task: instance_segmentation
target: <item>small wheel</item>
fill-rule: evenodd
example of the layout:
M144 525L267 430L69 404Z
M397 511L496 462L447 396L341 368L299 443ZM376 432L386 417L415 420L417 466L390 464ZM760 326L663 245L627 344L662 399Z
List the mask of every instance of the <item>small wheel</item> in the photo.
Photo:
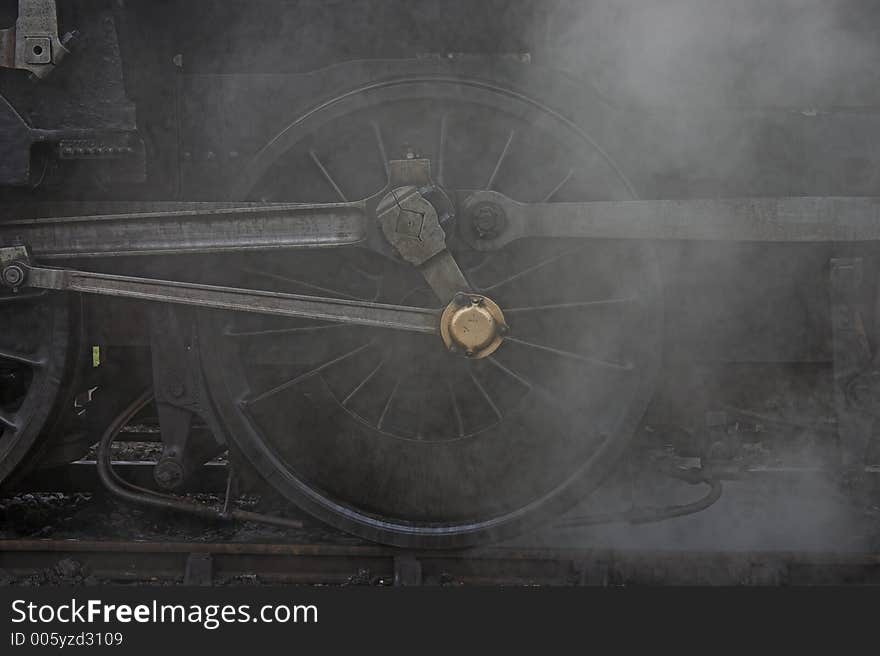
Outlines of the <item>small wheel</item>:
M205 378L220 423L234 446L280 494L333 525L369 539L403 546L460 547L512 535L571 506L602 481L631 437L653 391L659 349L660 297L652 250L641 243L523 239L496 253L481 254L451 237L450 248L475 289L502 306L512 332L492 356L472 361L449 352L438 337L317 322L284 320L244 314L200 311L199 328ZM492 188L521 201L631 198L631 186L604 151L579 127L521 91L477 80L421 78L399 80L352 90L295 121L265 148L245 176L241 196L276 200L325 201L364 197L384 187L387 160L411 157L430 158L436 180L449 189ZM230 281L256 288L429 307L439 304L416 270L403 263L360 248L242 256Z
M41 439L54 416L70 354L70 320L67 296L44 294L26 298L0 297L0 360L0 484L5 483L35 464L41 445Z

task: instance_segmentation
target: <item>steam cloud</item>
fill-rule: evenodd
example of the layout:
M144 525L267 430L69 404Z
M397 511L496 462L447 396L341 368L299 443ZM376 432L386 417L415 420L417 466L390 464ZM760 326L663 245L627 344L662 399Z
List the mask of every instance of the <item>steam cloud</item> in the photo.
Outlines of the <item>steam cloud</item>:
M837 172L854 161L860 145L820 138L823 128L811 118L863 111L880 103L879 5L851 0L738 0L670 0L660 3L620 0L563 4L535 33L547 64L559 65L593 86L618 114L621 126L644 151L623 166L647 159L655 170L635 183L645 197L878 194L880 181L867 156L855 163L861 175L841 178ZM830 476L727 484L724 498L708 512L656 525L635 527L611 526L573 532L567 537L580 546L712 549L860 549L869 546L863 520ZM754 328L756 314L770 328L783 312L757 297L766 290L757 271L776 276L780 271L760 268L768 254L750 247L684 249L670 257L687 257L690 276L712 275L734 291L719 304L715 298L687 302L687 324L695 327L715 325L742 339ZM804 259L777 291L787 301L805 296ZM620 501L620 491L600 492L586 503L581 514L606 511ZM821 299L815 325L801 314L802 330L820 336L828 330ZM831 250L810 255L819 290L824 284L822 265ZM779 128L785 116L796 116L801 121L792 135ZM824 170L818 163L836 147L836 164ZM695 489L678 499L673 489L671 504L699 495ZM626 160L632 155L611 145L612 155ZM639 502L650 505L658 500L643 492ZM731 114L750 117L731 127ZM781 258L801 256L791 251ZM720 304L725 316L716 316Z

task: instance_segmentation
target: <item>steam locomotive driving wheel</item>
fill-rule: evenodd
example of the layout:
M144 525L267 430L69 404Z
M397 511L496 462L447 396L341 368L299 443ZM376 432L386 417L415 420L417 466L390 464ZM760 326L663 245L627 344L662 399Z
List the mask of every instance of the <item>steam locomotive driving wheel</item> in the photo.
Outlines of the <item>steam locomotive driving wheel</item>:
M37 459L40 454L39 443L57 408L63 378L69 366L71 330L67 299L62 296L49 296L42 293L0 296L0 380L0 484L24 473Z
M524 92L478 80L425 77L375 83L341 94L295 120L263 149L244 176L236 195L253 200L327 202L376 197L375 213L389 244L243 255L233 261L229 271L238 286L443 310L437 334L206 310L200 311L199 334L205 380L218 421L230 443L279 494L328 522L365 538L403 546L458 547L512 535L569 507L601 482L625 447L650 398L657 363L660 305L657 277L650 248L636 241L514 240L501 249L481 249L473 243L503 232L506 217L488 204L468 205L468 191L492 190L524 202L631 198L633 189L607 154L576 124ZM445 236L445 273L438 278L415 263L403 237L425 244L432 220ZM443 293L450 269L466 288Z

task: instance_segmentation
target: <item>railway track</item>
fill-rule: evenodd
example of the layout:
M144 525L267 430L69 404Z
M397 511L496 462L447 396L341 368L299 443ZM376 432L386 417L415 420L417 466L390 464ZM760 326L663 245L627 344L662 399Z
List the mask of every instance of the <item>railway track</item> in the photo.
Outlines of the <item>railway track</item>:
M59 492L63 493L92 492L102 493L106 491L98 476L94 461L82 460L70 464L36 471L29 475L24 481L21 487L31 492ZM197 493L213 492L222 494L225 489L228 473L226 466L220 463L212 463L201 466L190 478L190 491ZM156 485L152 475L155 462L143 461L114 461L114 469L131 482L142 487L154 489Z
M506 544L463 550L410 550L369 544L322 527L306 515L293 515L304 527L287 531L201 521L156 510L130 512L114 503L98 479L93 461L81 462L35 473L25 482L31 493L91 493L91 501L80 510L44 507L31 530L44 523L57 527L48 532L9 534L0 539L0 584L42 584L261 585L284 584L344 586L357 585L391 586L396 585L618 586L635 585L803 585L880 584L880 553L872 550L870 541L838 551L833 545L812 545L809 550L758 546L725 548L723 540L709 548L683 543L681 548L651 544L636 531L612 544L600 542L585 529L549 529L549 533L524 544ZM222 500L227 468L220 463L203 467L192 480L194 488ZM113 467L130 481L151 485L153 462L116 461ZM644 548L627 548L640 543Z
M326 585L521 585L610 586L663 584L698 585L803 585L880 584L880 554L782 551L754 551L742 552L491 548L463 551L405 551L381 546L314 543L291 544L218 542L53 540L9 539L0 541L0 568L8 578L24 580L48 571L101 583L131 583L207 585L279 584Z

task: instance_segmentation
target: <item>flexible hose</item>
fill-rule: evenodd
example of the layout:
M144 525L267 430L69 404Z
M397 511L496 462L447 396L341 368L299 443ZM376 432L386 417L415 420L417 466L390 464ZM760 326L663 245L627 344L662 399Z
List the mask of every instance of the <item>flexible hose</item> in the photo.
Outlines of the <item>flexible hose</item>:
M97 466L100 479L110 492L127 501L156 508L171 510L216 520L235 520L257 522L287 528L303 528L301 521L235 509L231 510L221 510L208 505L192 502L172 495L159 493L133 485L120 477L112 467L111 446L121 430L142 410L153 400L152 390L146 390L118 415L105 431L99 443L97 454Z

